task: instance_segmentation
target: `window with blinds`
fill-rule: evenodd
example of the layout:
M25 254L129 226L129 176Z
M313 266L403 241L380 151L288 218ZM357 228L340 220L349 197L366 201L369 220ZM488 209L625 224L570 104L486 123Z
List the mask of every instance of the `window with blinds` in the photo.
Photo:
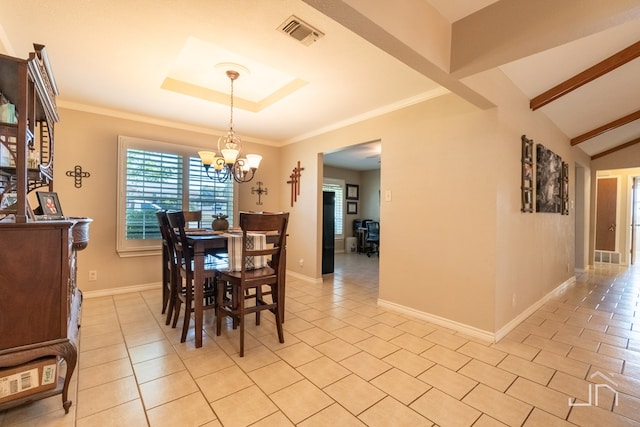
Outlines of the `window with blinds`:
M117 251L122 256L135 256L156 253L160 250L161 238L156 215L156 210L202 210L203 225L212 222L214 214L224 213L232 226L234 205L234 181L221 183L207 176L199 158L192 156L196 148L120 136L119 141L119 156L118 191Z
M126 225L125 236L126 240L147 239L161 239L155 212L160 209L171 210L180 210L182 206L182 174L182 156L174 154L133 149L126 149L126 187L125 191L126 205Z
M335 209L334 213L335 223L335 237L337 238L342 237L343 233L344 213L344 183L337 180L326 180L323 183L323 191L334 192L335 194Z

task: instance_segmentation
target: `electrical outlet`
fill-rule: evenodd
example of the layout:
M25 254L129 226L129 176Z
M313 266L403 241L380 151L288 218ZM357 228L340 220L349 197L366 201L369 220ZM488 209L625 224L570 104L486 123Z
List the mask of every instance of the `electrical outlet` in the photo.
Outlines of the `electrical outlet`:
M304 259L300 258L302 259L299 259L299 266L302 267L304 266Z
M89 271L89 281L97 281L97 272L96 270L93 270Z

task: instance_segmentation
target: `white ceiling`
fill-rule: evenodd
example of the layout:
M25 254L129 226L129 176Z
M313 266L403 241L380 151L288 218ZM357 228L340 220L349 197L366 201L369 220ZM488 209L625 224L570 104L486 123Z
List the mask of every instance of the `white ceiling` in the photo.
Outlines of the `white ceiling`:
M228 80L216 64L235 61L250 69L235 82L234 128L246 140L280 145L446 93L446 89L433 81L442 81L392 55L316 9L309 0L62 0L0 0L0 52L26 58L34 42L46 45L60 92L58 106L111 114L219 134L229 125ZM497 64L529 99L622 49L640 40L640 1L632 17L607 29L508 63ZM615 119L640 110L640 60L636 60L541 108L570 139ZM403 4L423 2L441 13L451 24L489 6L516 0L407 0ZM635 122L578 145L590 156L640 137L640 123ZM291 14L301 18L326 35L308 47L276 30ZM168 76L189 83L195 97L161 88ZM330 1L348 8L368 3L361 0ZM357 156L373 163L369 147L359 147ZM283 89L287 95L279 99L271 95ZM295 80L295 87L282 88Z

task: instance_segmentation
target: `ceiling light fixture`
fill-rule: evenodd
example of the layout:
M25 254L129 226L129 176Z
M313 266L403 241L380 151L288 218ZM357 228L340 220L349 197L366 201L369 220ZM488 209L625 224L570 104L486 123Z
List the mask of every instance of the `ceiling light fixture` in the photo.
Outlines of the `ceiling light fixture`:
M226 74L229 78L231 82L230 105L230 120L229 129L227 133L219 138L217 144L217 152L209 151L199 151L198 153L207 174L212 179L216 179L220 182L225 182L232 178L239 183L248 182L252 180L259 165L263 157L257 154L247 154L246 157L239 157L242 150L242 143L241 139L235 132L233 128L233 96L234 82L240 75L238 71L232 70L227 70ZM211 167L213 165L214 176L210 175Z

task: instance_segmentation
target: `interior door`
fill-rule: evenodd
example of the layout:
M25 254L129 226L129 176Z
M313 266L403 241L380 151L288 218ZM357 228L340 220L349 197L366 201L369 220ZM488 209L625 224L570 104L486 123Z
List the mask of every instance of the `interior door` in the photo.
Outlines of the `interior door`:
M617 197L618 177L608 178L597 178L596 213L596 235L595 250L614 251L616 247Z

